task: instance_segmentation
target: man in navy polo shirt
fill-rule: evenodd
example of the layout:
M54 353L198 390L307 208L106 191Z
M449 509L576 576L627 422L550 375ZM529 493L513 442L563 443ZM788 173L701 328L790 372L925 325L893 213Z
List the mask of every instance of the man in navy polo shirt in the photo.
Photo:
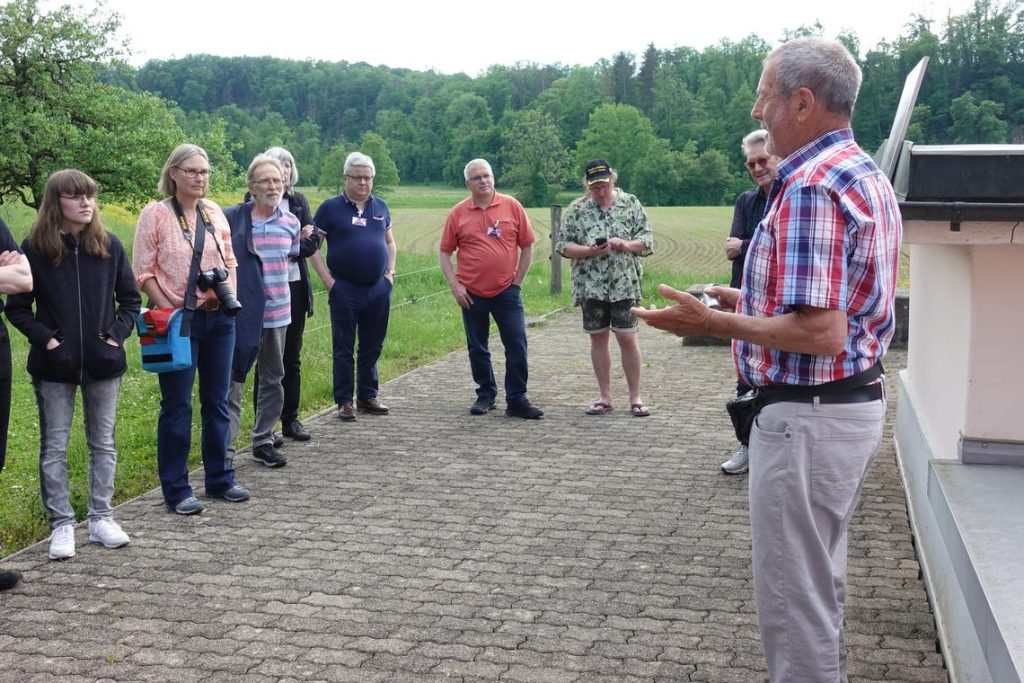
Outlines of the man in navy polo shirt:
M374 161L365 154L354 152L346 158L343 171L345 192L322 203L314 217L314 225L327 242L326 264L317 252L311 261L329 293L333 343L333 373L334 395L341 421L356 420L356 411L379 415L387 414L390 409L378 400L378 382L377 361L382 350L389 320L390 298L395 276L396 245L393 238L390 212L384 201L371 194L375 172ZM358 338L358 356L354 365L353 358ZM358 398L353 405L353 393Z

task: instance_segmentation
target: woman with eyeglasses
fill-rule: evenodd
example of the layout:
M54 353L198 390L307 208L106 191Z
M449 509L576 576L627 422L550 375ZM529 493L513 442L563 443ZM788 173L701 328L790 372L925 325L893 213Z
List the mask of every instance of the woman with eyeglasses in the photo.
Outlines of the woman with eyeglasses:
M188 480L188 459L191 443L193 384L198 373L201 410L201 450L205 473L205 495L238 503L249 499L251 493L235 481L235 472L227 458L229 418L227 404L236 321L226 311L212 286L203 291L190 281L190 269L196 249L198 231L205 231L199 265L200 276L216 269L226 269L228 283L235 292L235 260L228 223L219 206L205 197L211 172L208 154L201 146L183 143L172 152L161 172L158 190L168 198L148 204L140 215L134 240L133 263L137 281L153 308L183 308L188 288L194 291L196 303L190 329L192 364L188 368L158 374L162 397L157 429L157 451L158 471L165 503L169 510L186 516L200 513L206 508L195 496Z
M67 451L76 398L80 387L89 455L89 540L113 549L128 544L130 539L113 518L112 502L116 468L115 421L121 378L127 368L124 342L131 334L142 302L126 254L118 238L104 229L97 207L97 185L91 177L77 170L67 169L53 173L46 182L36 220L21 247L30 264L34 285L32 291L11 296L6 307L8 318L31 343L26 367L32 378L39 414L40 436L40 491L52 531L49 547L49 559L65 559L75 555L75 513L69 495Z

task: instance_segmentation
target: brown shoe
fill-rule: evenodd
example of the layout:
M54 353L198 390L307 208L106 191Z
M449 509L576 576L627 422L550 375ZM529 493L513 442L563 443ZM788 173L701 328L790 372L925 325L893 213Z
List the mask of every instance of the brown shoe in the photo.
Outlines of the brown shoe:
M355 409L352 403L346 403L338 406L338 416L341 421L356 421L356 416Z
M365 399L357 401L358 410L361 412L369 413L377 415L385 415L389 413L389 407L381 403L376 397Z

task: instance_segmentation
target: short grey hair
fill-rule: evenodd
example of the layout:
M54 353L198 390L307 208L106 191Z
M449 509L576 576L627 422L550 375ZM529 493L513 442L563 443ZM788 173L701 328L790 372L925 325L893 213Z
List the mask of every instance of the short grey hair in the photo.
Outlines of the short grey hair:
M255 155L247 170L246 177L248 183L252 183L255 179L256 169L263 165L270 165L277 169L283 181L284 172L283 167L279 160L265 153Z
M801 87L807 87L828 111L851 119L862 79L862 72L851 54L841 43L816 37L806 37L790 41L773 50L764 61L765 67L772 63L775 67L775 87L781 97L789 97Z
M291 166L291 176L288 185L293 187L297 184L299 177L299 173L293 156L286 148L275 146L267 149L263 154L277 160L282 163L288 162Z
M197 145L189 143L185 143L180 145L173 150L162 168L157 187L158 192L167 197L176 195L176 183L170 175L171 169L177 167L186 160L196 155L200 155L209 162L209 157L205 149Z
M480 158L469 161L464 168L464 179L468 181L469 179L469 169L475 165L482 165L486 166L489 174L493 176L493 170L489 162L486 159Z
M741 151L744 156L750 155L750 149L756 145L763 144L767 144L768 135L768 131L764 129L760 129L753 131L744 136L741 142Z
M344 174L348 174L353 167L369 167L371 170L371 174L375 176L376 172L374 163L371 157L360 152L352 152L347 157L344 164L343 171Z

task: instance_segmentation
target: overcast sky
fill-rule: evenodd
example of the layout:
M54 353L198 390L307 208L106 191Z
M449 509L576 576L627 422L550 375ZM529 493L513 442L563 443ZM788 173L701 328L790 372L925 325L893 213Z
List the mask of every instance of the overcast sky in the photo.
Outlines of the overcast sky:
M863 49L899 37L913 14L934 18L933 31L940 32L947 14L962 14L973 5L972 0L864 0L841 2L816 2L729 0L686 2L678 0L625 0L617 2L566 0L514 0L508 3L437 0L426 2L384 0L345 2L302 0L229 2L224 0L174 0L165 3L142 0L107 0L105 7L122 15L122 34L130 39L133 64L200 53L357 62L476 76L492 64L512 65L518 62L577 64L589 65L623 50L640 55L650 42L660 49L688 46L699 50L725 39L736 41L755 33L775 46L786 30L820 21L828 38L849 30L859 35ZM91 0L71 0L71 4L95 8ZM58 4L47 0L44 7Z

